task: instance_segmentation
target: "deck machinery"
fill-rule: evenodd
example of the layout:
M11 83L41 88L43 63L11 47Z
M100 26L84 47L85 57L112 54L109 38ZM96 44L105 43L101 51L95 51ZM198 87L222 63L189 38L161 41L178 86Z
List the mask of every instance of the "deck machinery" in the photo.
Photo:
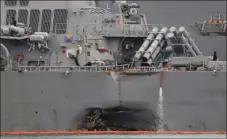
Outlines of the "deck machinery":
M190 25L190 27L199 33L200 35L205 36L227 36L226 25L227 24L226 19L226 12L212 12L214 13L210 13L210 19L208 20L203 21L205 22L195 22L195 24L194 25Z

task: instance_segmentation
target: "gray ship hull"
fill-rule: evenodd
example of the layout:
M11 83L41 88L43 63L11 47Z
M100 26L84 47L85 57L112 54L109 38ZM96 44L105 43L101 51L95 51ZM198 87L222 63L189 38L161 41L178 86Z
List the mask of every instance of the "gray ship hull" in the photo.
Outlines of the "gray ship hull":
M169 130L192 131L220 131L218 130L225 131L226 129L226 72L221 72L214 74L211 72L165 72L164 75L163 88L162 86L164 100L163 103L163 112L165 124L167 125ZM149 76L132 76L124 75L122 78L121 89L122 87L122 100L127 101L138 101L147 102L149 108L155 110L157 114L158 109L157 104L159 100L159 93L160 87L159 83L160 79L160 74L154 74Z
M17 72L5 72L1 74L1 111L2 115L1 117L2 131L33 131L39 130L43 131L56 130L68 130L76 127L76 123L82 120L77 115L87 108L94 107L109 107L117 105L118 96L117 92L116 85L112 80L111 76L108 76L108 73L86 72L76 72L72 73L68 76L66 76L61 72L40 72L23 73L21 74Z
M77 130L85 114L87 108L101 108L112 107L120 105L127 107L151 110L157 115L159 109L157 105L159 101L160 79L160 73L154 73L150 75L121 75L121 81L118 85L108 73L94 72L73 72L66 76L61 72L28 72L24 73L14 72L1 72L1 131L45 131L68 130ZM164 106L163 118L168 129L165 130L195 131L226 131L226 72L218 72L214 75L213 72L165 72L163 84L163 108ZM157 24L161 23L178 26L192 24L196 21L200 21L207 20L209 11L226 10L225 2L205 2L176 2L156 1L146 2L136 1L141 7L142 12L146 13L148 23ZM225 37L204 38L187 28L196 38L196 42L204 55L210 55L216 50L220 59L226 59L226 41ZM37 9L37 7L43 7L40 9L54 9L58 8L62 9L69 8L62 0L53 4L37 2L28 6L28 9ZM5 8L4 4L0 4L2 13L1 21L5 21L6 9L17 9L19 7ZM63 34L56 36L56 40L63 41ZM106 1L102 1L103 5L98 5L106 8ZM75 29L69 28L67 33L73 32ZM57 46L58 42L54 42L49 46ZM58 51L59 48L53 47L54 51ZM24 53L28 50L27 46L25 51L21 49ZM20 52L16 47L16 53ZM55 29L51 29L52 34ZM41 29L41 20L39 27ZM151 117L149 115L142 117Z
M120 84L117 84L108 73L96 72L73 72L66 76L61 72L29 72L25 73L11 72L1 72L1 117L2 131L42 131L65 130L77 130L77 125L81 122L83 115L83 111L87 108L101 107L102 108L116 106L120 104L127 107L149 109L157 113L158 107L160 83L160 73L155 73L148 75L122 75ZM214 75L213 72L164 72L163 93L164 99L163 103L164 107L164 120L169 130L192 131L226 131L226 72L218 72Z

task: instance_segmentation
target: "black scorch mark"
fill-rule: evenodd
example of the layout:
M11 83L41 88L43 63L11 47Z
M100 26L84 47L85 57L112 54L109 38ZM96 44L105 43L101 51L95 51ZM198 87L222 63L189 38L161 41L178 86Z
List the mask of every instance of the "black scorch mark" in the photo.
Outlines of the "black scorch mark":
M94 130L99 131L117 131L115 130L122 131L136 131L140 130L147 131L158 131L159 119L153 111L151 110L131 109L123 107L113 107L111 108L105 108L107 109L99 108L92 108L86 109L89 111L88 112L83 119L81 124L78 127L79 130L83 130L94 131ZM165 130L168 130L168 128L165 124Z

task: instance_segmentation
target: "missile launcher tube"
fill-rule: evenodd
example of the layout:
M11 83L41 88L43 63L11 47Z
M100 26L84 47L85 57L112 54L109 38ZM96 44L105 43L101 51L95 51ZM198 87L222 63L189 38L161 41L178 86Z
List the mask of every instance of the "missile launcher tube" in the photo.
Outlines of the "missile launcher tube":
M172 46L169 46L165 48L165 52L172 52L173 50Z
M175 33L169 32L166 36L170 41L173 45L176 41L177 40L174 34Z
M192 39L189 35L185 28L184 27L180 27L179 30L179 32L183 34L186 39L187 39L189 43L192 47L192 48L196 54L201 56L202 54Z
M146 65L150 65L149 66L153 64L154 60L156 59L162 48L165 44L166 41L164 40L162 40L158 47L157 46L150 58L146 63L148 64Z
M178 36L178 32L176 27L172 26L174 27L172 27L168 30L175 35L176 38Z
M137 61L141 58L142 54L145 52L149 45L151 43L155 36L158 32L158 28L156 27L152 29L152 31L148 36L142 45L136 53L135 57L134 55L134 60Z
M188 43L186 39L181 32L180 34L179 32L179 38L182 43L185 44L186 49L188 50L190 55L194 57L195 55L196 57L196 54L192 48L192 46Z
M157 35L157 36L148 49L143 56L144 61L147 61L151 56L155 49L162 40L166 34L168 30L168 29L169 28L165 27L161 29L160 34Z

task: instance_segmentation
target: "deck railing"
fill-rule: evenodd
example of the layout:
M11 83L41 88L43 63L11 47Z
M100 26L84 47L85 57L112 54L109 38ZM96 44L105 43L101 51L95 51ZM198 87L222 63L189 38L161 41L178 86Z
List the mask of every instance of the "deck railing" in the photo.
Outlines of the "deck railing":
M137 27L133 26L130 24L123 24L122 28L112 29L114 28L105 28L101 34L104 36L121 36L138 37L147 37L148 33L152 31L151 30L155 27L158 27L160 29L166 25L158 24L150 24L138 26Z
M119 66L18 66L18 71L31 72L66 72L107 72L111 71L122 72L150 72L159 71L159 70L153 67L130 67L130 65L123 65Z
M117 72L134 73L141 73L154 72L167 71L185 71L187 70L182 70L171 67L169 69L168 67L159 69L154 67L134 67L130 68L129 66L99 66L101 67L85 66L19 66L18 69L18 71L29 72L106 72L113 71ZM209 66L211 67L203 67L196 71L226 71L226 68L220 69L219 69L214 66ZM193 70L189 70L187 71L191 71Z
M134 73L133 72L137 73L140 72L146 73L144 72L157 72L162 70L169 71L191 71L195 68L192 67L197 67L197 71L226 71L226 61L217 61L203 60L199 59L197 62L195 58L192 61L187 59L175 60L169 63L168 66L156 68L157 67L132 67L131 64L107 66L28 66L18 65L17 67L18 71L31 71L29 72L35 71L44 72L48 71L53 72L53 71L58 72L105 72L113 71L122 72ZM184 64L183 65L185 66L177 67L177 66ZM183 70L182 67L186 67ZM170 65L173 64L175 65Z
M62 71L79 72L105 72L117 70L121 70L128 69L129 67L129 65L123 65L119 66L18 66L18 70L23 71L51 71L51 72L55 71L57 72Z

